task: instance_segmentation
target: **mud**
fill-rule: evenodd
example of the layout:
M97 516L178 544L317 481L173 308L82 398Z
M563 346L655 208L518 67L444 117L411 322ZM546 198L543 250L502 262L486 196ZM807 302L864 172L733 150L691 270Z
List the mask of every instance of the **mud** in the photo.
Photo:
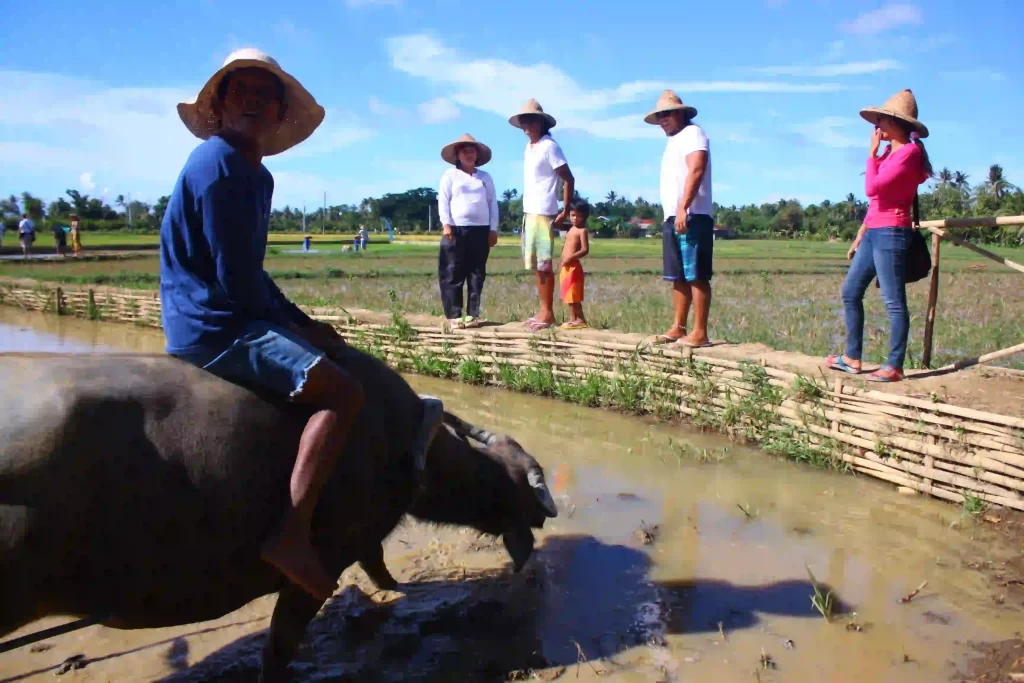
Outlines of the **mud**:
M377 592L358 568L347 569L338 593L313 624L293 667L296 680L425 681L577 680L588 681L891 681L1014 680L1024 624L1020 518L989 510L990 521L964 516L960 508L922 498L901 496L885 483L798 467L721 440L623 416L500 391L411 377L416 389L439 396L464 418L513 435L544 464L561 513L538 538L538 551L521 574L512 574L500 541L458 529L403 524L386 543L385 560L401 584L397 592ZM0 682L52 680L59 666L71 662L63 681L254 681L273 603L272 595L214 621L174 628L128 632L95 626L0 656ZM71 352L125 348L151 352L163 347L160 332L0 309L0 349ZM831 622L812 606L808 567L832 599ZM697 462L669 443L685 438L724 457ZM69 621L54 617L25 627L5 639ZM906 603L900 601L927 580L927 586Z

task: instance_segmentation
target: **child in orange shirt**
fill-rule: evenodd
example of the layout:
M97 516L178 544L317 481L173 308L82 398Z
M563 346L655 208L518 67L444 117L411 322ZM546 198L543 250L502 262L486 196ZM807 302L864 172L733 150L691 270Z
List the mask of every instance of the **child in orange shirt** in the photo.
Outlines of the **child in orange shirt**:
M560 291L563 302L570 307L571 316L569 321L560 325L564 329L583 329L589 327L583 313L583 307L585 274L580 259L589 254L589 239L587 229L590 207L585 201L579 200L572 203L570 211L571 228L567 234L564 242L560 275Z

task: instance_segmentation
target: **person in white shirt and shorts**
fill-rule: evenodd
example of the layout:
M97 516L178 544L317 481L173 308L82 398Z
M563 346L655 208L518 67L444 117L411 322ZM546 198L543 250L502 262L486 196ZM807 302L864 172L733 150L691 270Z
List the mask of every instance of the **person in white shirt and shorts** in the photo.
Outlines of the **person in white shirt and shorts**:
M556 124L554 117L544 112L539 103L531 98L521 112L509 118L510 124L523 130L529 139L525 149L523 203L524 220L522 238L523 255L526 269L535 271L541 308L540 312L526 321L527 328L535 332L554 326L553 299L555 283L552 264L554 231L566 221L574 191L574 179L562 150L548 133ZM558 209L557 182L560 177L564 183L563 209Z
M442 174L438 196L438 208L443 231L440 247L438 272L440 292L445 315L450 325L455 328L478 326L482 322L480 308L489 250L497 244L498 228L498 207L495 187L491 176L478 168L491 160L492 153L489 147L477 141L469 133L442 148L441 158L455 167ZM468 299L465 317L463 315L463 288L468 283Z
M672 90L664 90L654 109L644 119L646 123L660 126L668 138L662 160L660 184L661 201L665 217L663 228L663 249L664 279L673 283L674 322L668 332L658 336L657 341L696 348L710 345L707 329L711 300L714 236L710 147L708 137L700 127L692 122L697 113L696 108L686 105ZM694 326L688 335L686 325L691 305L694 310Z
M18 227L18 233L24 256L27 257L31 256L32 246L35 240L35 226L33 221L24 213Z

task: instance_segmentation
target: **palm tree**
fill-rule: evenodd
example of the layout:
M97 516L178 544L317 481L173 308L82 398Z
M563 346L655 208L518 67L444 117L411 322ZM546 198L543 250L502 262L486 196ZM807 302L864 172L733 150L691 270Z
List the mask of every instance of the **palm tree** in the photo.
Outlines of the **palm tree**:
M969 185L968 181L969 175L959 171L954 172L954 178L953 183L958 189L962 190L969 189Z
M989 169L988 178L986 185L997 201L1001 199L1014 186L1005 179L1001 165L997 164L992 164Z
M615 203L618 197L617 193L614 191L609 191L605 198L608 205L612 206L616 204Z
M948 168L944 167L938 174L938 179L941 187L945 187L953 183L953 174Z
M857 204L855 195L852 192L847 195L846 199L846 203L848 207L849 217L850 220L856 220Z
M513 189L507 189L502 192L503 199L506 203L510 201L517 196L517 190Z

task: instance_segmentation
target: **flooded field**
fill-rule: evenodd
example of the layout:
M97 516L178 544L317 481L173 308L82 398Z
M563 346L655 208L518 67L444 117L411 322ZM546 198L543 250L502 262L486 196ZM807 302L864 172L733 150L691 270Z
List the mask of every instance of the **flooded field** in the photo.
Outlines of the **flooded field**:
M975 641L999 641L1024 629L1019 600L1007 600L987 576L968 567L1007 560L1012 550L990 528L962 518L961 508L898 494L892 487L865 479L799 468L717 438L608 413L502 391L409 377L415 389L442 397L448 407L471 421L514 435L544 466L561 512L538 537L538 550L522 574L512 575L500 542L462 531L411 524L400 528L386 543L385 559L401 585L400 592L375 592L359 569L349 569L336 596L315 621L293 667L297 681L497 681L508 680L880 682L955 681ZM0 682L49 680L67 658L83 654L87 665L60 675L65 681L254 681L274 599L270 595L216 621L180 627L127 632L95 626L0 656ZM0 306L0 351L104 352L117 349L159 353L164 343L158 331L24 313ZM831 622L815 607L808 568L821 583L822 600L831 591ZM7 638L68 621L56 618L28 626ZM927 580L927 585L909 601L902 601Z

